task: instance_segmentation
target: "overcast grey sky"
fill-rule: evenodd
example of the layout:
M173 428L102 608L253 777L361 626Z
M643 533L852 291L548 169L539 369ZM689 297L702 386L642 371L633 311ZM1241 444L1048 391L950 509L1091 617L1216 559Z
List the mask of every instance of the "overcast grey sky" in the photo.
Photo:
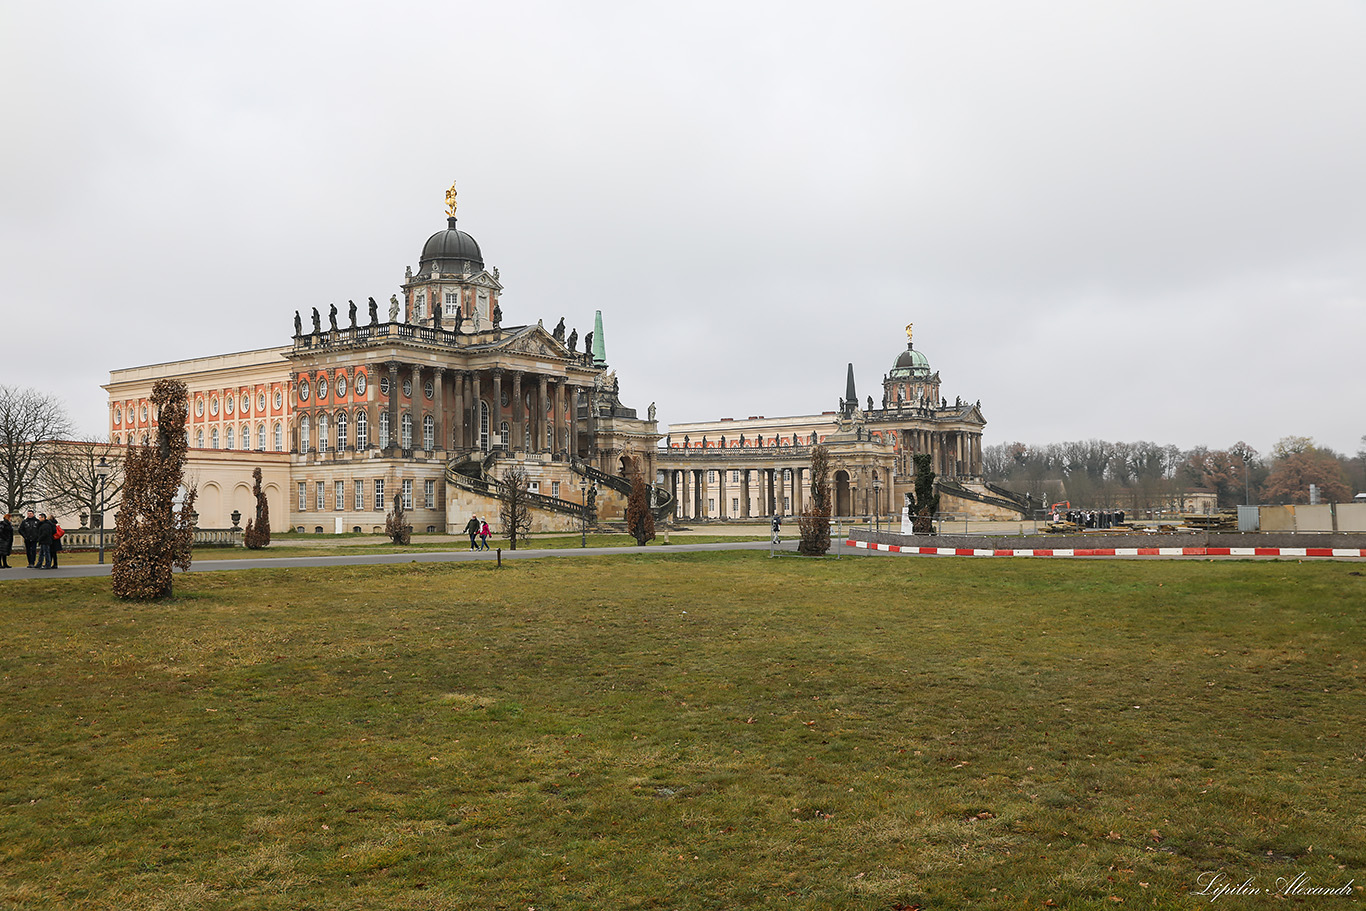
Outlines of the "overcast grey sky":
M393 294L429 234L444 227L443 190L458 180L460 224L501 271L508 324L560 318L586 333L598 308L627 405L658 403L660 423L833 410L853 361L861 396L875 396L913 321L917 346L941 373L946 396L983 401L988 443L1100 438L1225 447L1242 438L1263 451L1289 433L1354 453L1362 435L1366 296L1366 4L1351 2L1207 2L567 3L1 2L0 285L6 351L0 383L33 385L59 394L87 433L103 431L109 369L286 343L294 310Z

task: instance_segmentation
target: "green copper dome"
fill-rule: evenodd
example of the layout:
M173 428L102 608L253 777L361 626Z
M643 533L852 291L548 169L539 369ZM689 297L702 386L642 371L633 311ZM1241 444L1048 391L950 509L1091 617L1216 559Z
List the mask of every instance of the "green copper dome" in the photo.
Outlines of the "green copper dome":
M890 374L892 378L925 377L930 376L930 366L927 358L920 352L914 349L912 344L908 343L907 349L899 355L894 364Z

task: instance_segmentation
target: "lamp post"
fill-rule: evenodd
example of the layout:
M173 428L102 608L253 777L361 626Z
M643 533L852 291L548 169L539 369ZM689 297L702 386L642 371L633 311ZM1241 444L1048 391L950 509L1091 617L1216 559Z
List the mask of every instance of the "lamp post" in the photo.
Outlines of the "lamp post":
M882 482L880 478L874 477L873 483L874 493L874 510L875 532L880 530L880 491L882 486Z
M587 475L583 475L580 480L581 498L581 548L586 548L586 526L587 522L586 495L588 483Z
M99 501L95 513L97 517L99 531L98 532L98 564L104 564L104 530L105 496L107 479L111 471L111 467L103 456L95 467L95 473L99 479L100 485Z

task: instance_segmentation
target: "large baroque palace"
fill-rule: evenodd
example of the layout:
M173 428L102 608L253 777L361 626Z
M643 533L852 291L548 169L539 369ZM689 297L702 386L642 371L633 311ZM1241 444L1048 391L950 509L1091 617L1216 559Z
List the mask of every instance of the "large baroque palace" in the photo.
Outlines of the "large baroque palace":
M810 485L811 446L818 442L829 449L834 514L840 516L894 515L901 511L905 494L914 488L913 455L929 453L941 498L941 512L994 518L1017 517L1028 505L1012 492L984 483L981 478L983 415L979 401L967 402L958 396L952 403L941 394L941 379L924 354L913 346L912 327L908 324L906 349L898 354L882 382L880 406L870 396L860 404L852 363L847 368L845 390L836 411L774 418L760 417L671 424L658 460L660 482L672 492L679 517L702 519L801 514Z
M534 530L578 528L587 501L597 516L621 517L632 471L653 478L658 439L653 412L643 419L619 399L617 379L606 363L600 312L580 351L577 328L566 335L563 317L551 330L543 322L505 325L499 271L488 267L474 238L456 226L454 186L447 194L448 225L425 240L416 269L407 268L401 290L387 302L312 311L309 323L296 311L292 340L283 346L112 371L108 386L110 440L120 445L147 442L157 422L148 402L153 382L169 376L188 383L190 399L188 474L199 489L200 526L228 528L232 513L254 515L251 472L261 467L274 526L328 532L378 530L398 495L416 531L458 531L473 513L497 523L499 488L504 469L516 464L530 476ZM654 490L654 501L661 516L674 507L666 492Z

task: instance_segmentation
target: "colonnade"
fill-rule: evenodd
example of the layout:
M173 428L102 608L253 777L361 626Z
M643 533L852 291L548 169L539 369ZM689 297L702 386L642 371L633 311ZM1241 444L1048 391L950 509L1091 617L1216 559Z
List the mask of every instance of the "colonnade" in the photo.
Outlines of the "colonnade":
M694 518L739 519L757 517L799 515L805 507L805 498L810 482L810 466L773 466L734 468L735 467L666 468L664 484L672 493L678 506L675 515L679 518Z
M907 428L898 430L904 457L898 467L898 475L910 476L915 472L909 456L913 454L931 453L933 469L938 476L950 478L981 476L982 469L981 433L956 430L922 430Z
M487 451L498 448L557 456L579 452L577 418L582 385L567 378L498 366L479 369L464 369L387 361L383 363L298 374L294 378L296 415L293 446L297 452L357 448L361 439L350 429L345 440L335 433L337 417L350 416L352 429L361 425L359 415L365 414L366 448L417 450ZM301 393L303 382L317 391L319 379L325 379L328 395L320 400L315 391L306 398ZM354 394L356 378L364 373L369 388L358 402ZM337 379L345 377L348 393L336 397ZM320 427L326 427L333 440L320 437Z

